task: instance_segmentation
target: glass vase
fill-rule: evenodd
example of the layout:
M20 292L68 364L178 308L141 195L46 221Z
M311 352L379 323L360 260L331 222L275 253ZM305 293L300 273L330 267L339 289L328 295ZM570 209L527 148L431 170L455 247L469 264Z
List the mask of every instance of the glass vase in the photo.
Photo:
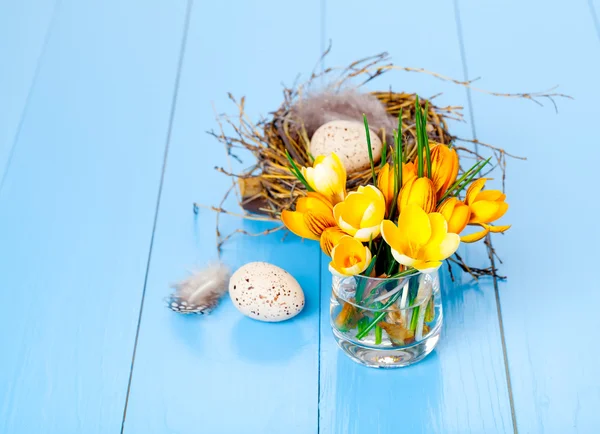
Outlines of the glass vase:
M443 317L439 279L437 271L426 274L421 273L399 278L371 278L363 276L342 277L333 275L330 314L331 325L338 345L353 360L369 367L392 368L407 366L422 360L434 349L439 340Z

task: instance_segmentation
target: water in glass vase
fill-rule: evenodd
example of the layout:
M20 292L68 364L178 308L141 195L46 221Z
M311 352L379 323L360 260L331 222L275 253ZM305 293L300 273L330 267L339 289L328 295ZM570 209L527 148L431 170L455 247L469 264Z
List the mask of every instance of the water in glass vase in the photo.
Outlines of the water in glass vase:
M391 368L407 366L423 359L434 349L439 339L442 323L442 308L438 273L434 272L427 274L417 274L405 277L391 278L370 278L363 276L342 277L334 275L332 281L332 293L330 307L331 324L337 343L354 361L370 367Z

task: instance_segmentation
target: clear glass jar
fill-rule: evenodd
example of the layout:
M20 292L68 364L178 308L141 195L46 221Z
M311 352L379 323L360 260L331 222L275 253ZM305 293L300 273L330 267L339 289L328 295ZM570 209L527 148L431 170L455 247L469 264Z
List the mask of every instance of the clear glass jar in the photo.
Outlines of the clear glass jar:
M443 318L439 279L437 271L429 274L420 273L405 277L384 279L361 276L343 277L333 275L330 314L331 325L338 345L355 361L369 367L390 368L407 366L423 359L434 349L439 339Z

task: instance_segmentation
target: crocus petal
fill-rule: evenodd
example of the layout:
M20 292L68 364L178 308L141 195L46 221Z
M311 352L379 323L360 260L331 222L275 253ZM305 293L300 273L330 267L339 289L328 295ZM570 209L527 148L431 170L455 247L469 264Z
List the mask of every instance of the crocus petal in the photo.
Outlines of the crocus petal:
M448 233L445 238L440 245L440 254L439 259L443 260L449 257L455 253L459 246L461 241L459 235L452 233Z
M466 196L465 202L468 206L474 203L476 197L483 188L487 180L486 178L480 178L473 182L469 187L467 191Z
M358 193L361 193L368 197L372 202L377 202L384 201L385 199L383 193L377 188L371 185L366 185L368 186L359 186L357 190Z
M304 215L304 221L307 228L314 234L319 237L325 229L329 227L336 226L336 223L332 215L325 214L321 214L311 211L307 211Z
M345 274L345 272L337 270L333 261L332 260L329 264L329 267L328 267L331 274L340 277L347 277L350 275Z
M408 250L408 246L406 242L406 237L392 221L388 220L384 220L381 224L380 230L382 236L384 240L393 250L397 250L399 252L405 252Z
M302 197L297 200L296 205L296 211L305 212L309 210L319 213L327 214L332 212L333 207L329 201L322 195L318 193L313 192L309 192L306 197Z
M454 208L454 211L448 223L448 232L454 233L458 234L463 231L469 221L471 216L471 212L470 208L461 202L459 205Z
M335 152L328 156L318 156L314 162L313 167L301 168L301 172L313 190L324 195L332 203L337 203L343 200L346 194L346 172L344 167Z
M383 217L378 218L377 208L375 204L371 202L364 211L360 220L359 227L365 227L374 224L371 222L375 222L380 223Z
M359 192L366 193L365 195L370 201L368 207L363 211L363 215L360 224L361 228L365 227L378 226L385 216L386 207L384 195L377 189L371 186L367 186L363 191L359 186Z
M371 251L359 241L349 236L343 236L338 243L333 249L331 253L332 259L330 266L340 274L348 276L359 274L365 270L371 260Z
M309 239L318 240L319 236L312 232L306 225L304 217L304 213L284 210L281 215L281 219L285 226L292 232L300 237Z
M363 214L368 208L371 203L368 197L358 192L352 192L346 197L345 201L337 205L336 206L338 215L343 215L345 221L349 224L359 229Z
M434 186L432 182L429 178L414 178L405 185L403 186L399 196L399 208L401 212L405 208L410 205L417 205L423 209L427 213L431 212L435 209L436 203L436 196Z
M361 241L365 242L376 239L380 233L380 225L360 229L354 234L354 238Z
M504 202L500 202L500 205L497 211L488 222L492 222L497 220L503 216L507 211L509 207L509 205L508 204Z
M354 236L358 230L358 229L351 225L347 223L344 219L340 217L337 223L341 230L345 232L349 235Z
M414 268L420 271L425 274L431 273L437 270L442 265L442 261L416 261L413 265Z
M510 228L511 226L512 225L494 226L488 225L490 226L487 226L490 232L495 233L500 233L504 232Z
M410 205L401 211L398 223L398 227L403 234L411 251L405 253L410 256L414 256L410 253L416 253L417 250L428 241L431 236L431 225L427 214L423 209L416 205Z
M408 163L402 163L402 184L403 186L407 183L413 179L417 177L417 168L413 161Z
M339 242L342 237L347 235L337 227L331 227L324 230L320 238L320 246L324 253L330 256L333 249Z
M460 240L465 243L472 243L480 240L486 236L489 232L489 229L485 228L481 231L480 231L460 237Z
M379 236L380 231L379 227L385 215L386 209L385 197L375 186L360 186L358 190L347 195L346 199L336 205L333 210L334 219L342 230L362 241L368 241Z
M431 148L431 164L432 174L431 178L438 198L442 196L451 184L452 185L456 180L458 171L458 156L455 150L443 144L437 144Z
M429 213L428 217L430 221L431 232L431 236L427 242L428 245L433 243L438 244L442 242L445 238L447 233L447 223L443 216L439 213Z
M505 212L508 207L505 203L499 202L483 201L479 201L470 205L472 213L470 218L469 223L488 223L496 219L495 216L499 214L501 215ZM503 204L507 206L502 213Z
M393 172L390 171L390 164L386 163L379 172L377 180L377 185L378 189L382 192L385 198L386 207L390 205L393 199L394 192L393 177Z
M450 220L454 211L454 209L456 205L459 200L455 197L449 197L448 199L444 200L444 202L438 206L437 211L438 212L443 215L447 222Z
M430 242L419 251L418 257L428 261L439 261L444 260L454 254L460 244L460 238L457 234L449 233L444 236L444 238L436 242Z
M476 198L475 196L475 201L487 200L488 201L503 201L506 199L506 195L501 192L502 191L496 190L484 190L477 194Z
M391 251L392 255L397 262L401 264L409 267L414 265L413 264L415 263L415 259L409 257L400 253L392 248Z

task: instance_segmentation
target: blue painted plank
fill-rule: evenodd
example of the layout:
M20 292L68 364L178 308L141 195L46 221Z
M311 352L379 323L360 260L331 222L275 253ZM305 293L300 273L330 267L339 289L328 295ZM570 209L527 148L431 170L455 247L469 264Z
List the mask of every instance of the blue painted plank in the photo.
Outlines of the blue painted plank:
M160 176L186 3L182 2L157 3L108 1L100 3L62 1L30 99L7 178L0 195L0 369L0 433L114 433L120 431Z
M492 285L483 281L478 284L468 276L458 274L457 281L453 283L444 269L442 285L445 323L441 341L436 351L420 364L394 371L378 371L362 367L349 360L336 346L329 325L329 298L331 291L331 280L324 257L322 271L320 428L322 433L408 432L413 433L450 433L513 432L494 289ZM363 3L332 0L327 3L327 38L333 38L333 53L326 66L345 64L362 56L388 50L398 65L424 68L461 79L463 72L452 3L420 2L391 4L381 1L370 3L369 9L386 11L386 16L397 18L397 25L378 26L376 30L355 31L365 26L364 17L353 13ZM415 92L427 97L444 91L437 103L466 105L466 93L462 88L421 75L402 73L390 73L369 84L371 89L386 89L390 83L394 89ZM487 254L482 246L470 246L460 249L470 264L480 266L487 263ZM471 125L454 122L450 127L453 133L466 138L471 137Z
M125 433L262 433L311 433L317 430L318 370L319 246L290 236L282 243L282 232L263 238L234 237L224 248L223 261L233 269L247 262L264 260L285 268L300 282L306 294L306 308L297 318L278 324L257 322L241 316L227 297L210 316L182 317L165 308L163 298L170 292L169 285L215 258L215 213L204 208L194 217L192 206L194 200L206 205L218 205L231 181L213 170L214 166L227 166L224 148L205 131L218 128L211 101L218 112L235 113L236 109L227 98L227 92L246 97L246 108L252 120L277 108L282 101L281 82L291 83L299 72L309 73L320 56L319 1L311 0L293 12L278 1L262 0L254 2L195 2L192 15L154 244L125 425ZM269 224L244 224L237 218L224 216L221 229L224 235L240 227L255 232L268 228ZM294 23L301 23L302 32L288 32L292 14ZM223 205L229 210L238 210L234 199ZM251 165L251 159L244 156L243 168Z
M600 424L600 375L597 369L599 353L594 336L600 325L596 309L600 302L597 281L596 247L600 241L600 233L595 228L596 202L594 181L599 153L590 115L595 113L600 94L596 74L600 67L599 42L587 2L522 2L514 0L500 4L469 2L460 2L468 66L474 76L483 76L480 86L508 92L541 90L560 83L561 90L575 97L575 101L558 101L560 114L556 114L548 100L544 109L531 103L491 98L474 94L473 102L478 130L486 140L527 158L526 162L509 161L506 188L511 208L505 219L515 225L505 236L496 238L495 245L501 254L508 280L499 286L517 422L519 432L589 433L597 431Z
M28 97L51 26L56 0L23 0L21 1L8 1L0 3L0 145L0 186L18 132L20 123L27 104Z

